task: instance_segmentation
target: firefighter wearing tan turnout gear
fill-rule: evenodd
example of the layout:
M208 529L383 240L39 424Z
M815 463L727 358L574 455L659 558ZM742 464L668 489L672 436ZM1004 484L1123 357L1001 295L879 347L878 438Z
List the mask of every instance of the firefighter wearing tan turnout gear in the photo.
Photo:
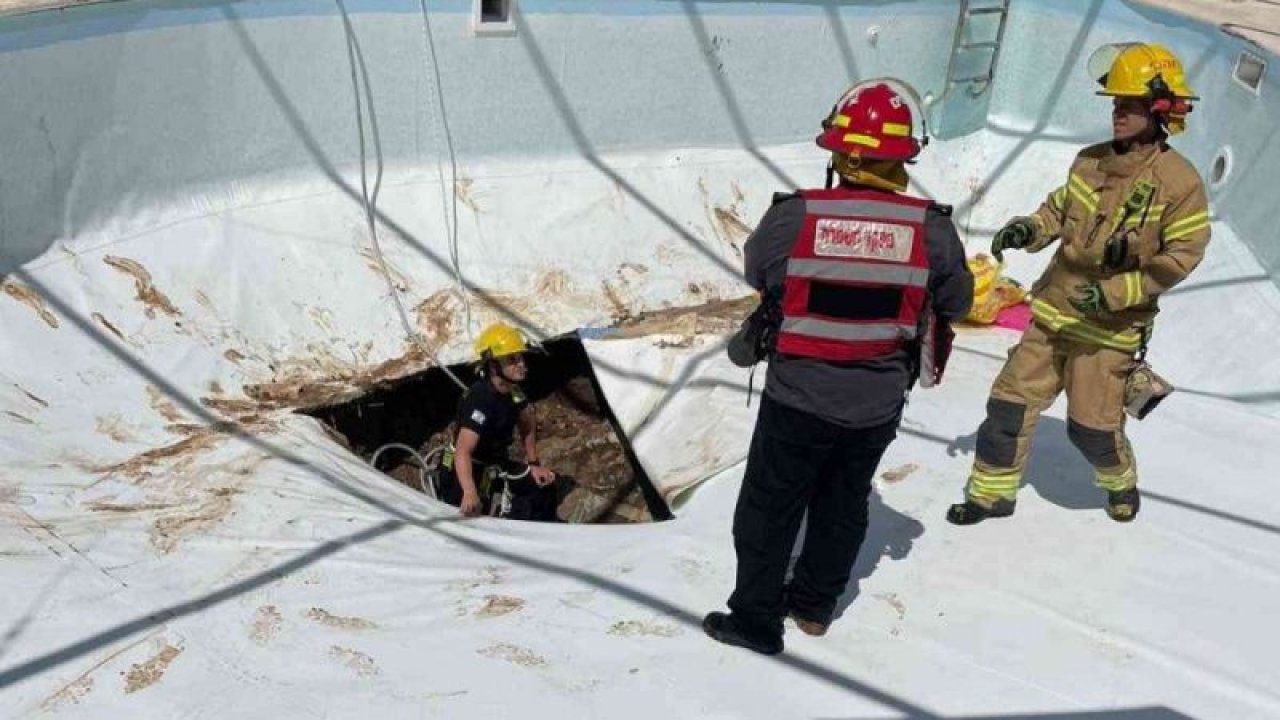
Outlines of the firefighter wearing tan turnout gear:
M1060 240L1055 257L1031 291L1034 321L996 379L978 435L975 463L965 491L966 502L951 506L947 519L960 526L1011 515L1037 418L1064 390L1068 396L1068 437L1095 469L1096 483L1108 493L1107 514L1116 521L1131 521L1139 508L1137 464L1125 433L1125 383L1150 332L1160 295L1185 278L1201 261L1211 234L1204 185L1194 168L1164 141L1182 130L1193 99L1178 59L1163 47L1141 43L1101 48L1090 61L1091 74L1104 87L1098 94L1113 97L1113 141L1085 148L1074 161L1063 185L1052 192L1032 216L1012 220L993 239L993 255L1015 247L1037 252Z

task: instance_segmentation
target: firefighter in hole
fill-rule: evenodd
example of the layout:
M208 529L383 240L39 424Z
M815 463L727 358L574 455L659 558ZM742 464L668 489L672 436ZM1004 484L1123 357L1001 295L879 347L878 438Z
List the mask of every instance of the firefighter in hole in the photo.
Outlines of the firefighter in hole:
M460 402L453 428L452 444L445 452L441 467L439 496L444 501L458 507L466 517L484 514L511 519L557 522L556 508L569 483L541 465L538 459L535 410L525 397L519 385L528 375L524 357L530 347L518 330L502 323L496 323L483 331L475 343L480 377L466 392ZM519 433L523 461L512 460L509 451L515 431Z

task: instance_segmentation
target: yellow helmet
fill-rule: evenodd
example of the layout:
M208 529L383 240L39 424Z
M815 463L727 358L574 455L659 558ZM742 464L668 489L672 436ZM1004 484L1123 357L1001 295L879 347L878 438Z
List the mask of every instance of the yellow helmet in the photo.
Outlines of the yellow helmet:
M482 359L502 357L527 352L528 346L524 338L519 331L507 324L499 322L491 325L484 330L474 343L474 349L477 356Z
M1089 73L1102 87L1098 95L1117 97L1143 97L1152 99L1152 110L1171 133L1175 134L1185 129L1185 117L1192 109L1191 100L1199 100L1187 84L1184 66L1178 57L1162 45L1145 43L1119 43L1099 47L1090 58L1087 67Z

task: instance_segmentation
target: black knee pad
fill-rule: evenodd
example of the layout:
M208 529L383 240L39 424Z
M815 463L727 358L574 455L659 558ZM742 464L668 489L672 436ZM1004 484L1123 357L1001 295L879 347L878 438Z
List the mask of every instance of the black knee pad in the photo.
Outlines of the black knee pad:
M1123 439L1121 433L1113 430L1100 430L1089 428L1074 421L1068 420L1068 436L1071 441L1081 452L1089 463L1096 468L1113 468L1122 464L1121 450Z
M1010 467L1014 465L1017 452L1017 444L1026 414L1026 405L990 397L987 407L987 418L979 428L976 447L976 455L982 462L999 467Z

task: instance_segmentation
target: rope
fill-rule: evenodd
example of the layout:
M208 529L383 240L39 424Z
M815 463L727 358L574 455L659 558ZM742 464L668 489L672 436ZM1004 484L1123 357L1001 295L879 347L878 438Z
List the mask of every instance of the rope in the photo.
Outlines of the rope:
M472 320L470 297L461 274L458 244L458 205L457 190L458 166L454 143L448 121L438 59L426 0L420 0L424 42L434 78L435 98L440 108L440 126L443 130L450 167L450 179L447 196L443 167L438 153L436 166L443 201L449 205L449 212L444 216L449 237L450 258L457 290L463 301L467 329L470 335ZM435 102L428 102L429 122L434 147L439 147L439 136L435 121Z
M355 100L361 174L361 192L370 238L379 267L386 281L404 330L409 339L463 391L467 390L467 385L442 363L410 321L391 274L381 247L376 225L376 206L383 175L383 158L380 144L377 140L379 135L371 90L368 84L367 70L343 1L337 0L346 31L347 47ZM365 79L363 88L368 97L368 109L376 156L376 173L372 195L369 190L363 104L361 100L361 84L357 69L357 62Z

